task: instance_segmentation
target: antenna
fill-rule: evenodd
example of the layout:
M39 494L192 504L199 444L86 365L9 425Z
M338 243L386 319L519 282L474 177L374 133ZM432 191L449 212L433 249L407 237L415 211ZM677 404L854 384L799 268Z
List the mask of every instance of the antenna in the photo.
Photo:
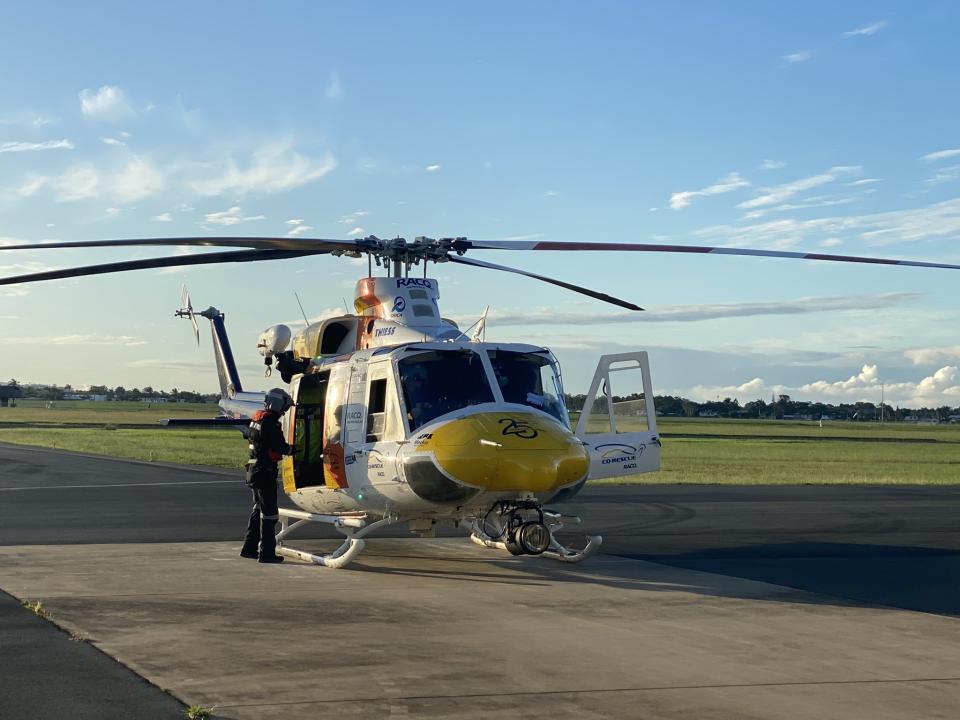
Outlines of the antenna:
M296 291L294 294L302 313L306 326L309 326L309 321L305 312L301 301Z
M488 304L483 314L476 324L476 329L472 337L472 342L480 342L485 339L486 322L490 307Z
M342 301L346 312L350 315L350 312L346 299L342 296Z
M460 333L453 341L459 340L461 338L469 338L469 341L474 343L481 342L481 337L485 338L485 327L486 319L490 308L488 304L482 316L465 330L461 331ZM476 329L472 336L467 334Z

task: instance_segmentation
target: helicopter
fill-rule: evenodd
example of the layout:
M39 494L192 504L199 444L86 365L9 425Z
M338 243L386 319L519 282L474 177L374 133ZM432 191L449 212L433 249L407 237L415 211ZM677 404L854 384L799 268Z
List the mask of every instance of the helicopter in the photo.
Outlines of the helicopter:
M404 522L414 535L433 538L440 522L466 527L474 543L514 555L544 557L574 564L592 556L602 544L602 536L588 536L582 549L566 547L556 533L581 520L549 507L570 500L591 480L659 471L661 449L647 352L639 351L601 356L575 426L566 410L560 366L550 349L533 344L486 342L485 315L466 332L440 314L440 282L427 276L427 264L447 262L519 274L634 311L643 309L628 300L536 273L464 257L472 250L645 252L716 254L955 269L960 265L880 258L725 247L615 243L528 241L474 241L463 237L384 240L372 236L353 240L253 237L198 237L71 241L1 247L3 251L90 247L180 246L239 247L245 249L124 261L0 278L1 285L164 267L286 259L325 254L367 259L367 274L356 283L354 312L309 323L296 333L282 323L262 331L255 346L270 374L275 366L295 403L282 419L283 433L295 451L281 460L282 488L299 510L281 508L277 553L334 569L348 565L362 550L367 536L385 526ZM185 289L176 316L189 320L199 340L198 315L209 321L221 393L219 418L166 421L170 425L245 425L263 403L265 393L244 390L227 334L224 313L214 307L196 312ZM345 537L339 548L322 555L296 549L287 544L292 533L309 523L328 523ZM617 403L613 387L620 387L640 388L639 399ZM411 269L422 264L424 273L411 275ZM385 274L374 277L374 262Z

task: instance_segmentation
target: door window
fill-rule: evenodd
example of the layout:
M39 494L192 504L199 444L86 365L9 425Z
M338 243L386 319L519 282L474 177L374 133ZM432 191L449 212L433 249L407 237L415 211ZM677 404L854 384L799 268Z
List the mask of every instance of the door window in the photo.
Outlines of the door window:
M650 429L647 398L643 382L643 369L639 362L633 359L611 362L606 374L597 388L592 400L588 397L589 406L585 406L582 411L586 416L584 431L587 434L643 432Z
M386 378L371 379L369 391L367 418L367 442L377 442L383 439L386 429L386 400L387 382Z

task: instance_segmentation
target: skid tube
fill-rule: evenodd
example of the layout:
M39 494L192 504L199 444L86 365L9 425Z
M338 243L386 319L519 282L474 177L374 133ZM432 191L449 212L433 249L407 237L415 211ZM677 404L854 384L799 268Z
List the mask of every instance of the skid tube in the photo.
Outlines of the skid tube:
M349 515L320 515L297 510L279 508L280 530L277 534L277 553L292 558L335 569L344 567L356 558L365 546L364 536L376 529L396 522L396 518L386 517L367 524L367 516L363 514ZM294 530L312 522L329 524L346 536L344 541L333 553L318 555L288 547L282 543Z
M550 544L541 556L567 563L577 563L593 555L602 544L602 535L587 536L588 543L583 549L578 551L568 548L557 540L554 533L562 529L564 520L576 524L580 524L581 518L574 516L566 516L553 511L543 510L544 520L550 534ZM505 542L488 536L484 531L480 520L475 519L470 522L471 533L470 537L473 542L484 547L510 552Z

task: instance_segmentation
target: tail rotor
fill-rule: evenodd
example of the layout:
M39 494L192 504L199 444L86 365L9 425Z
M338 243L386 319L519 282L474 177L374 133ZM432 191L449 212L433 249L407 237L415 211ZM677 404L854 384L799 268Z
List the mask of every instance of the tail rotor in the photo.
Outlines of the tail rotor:
M194 336L199 347L199 329L186 285L183 285L181 289L181 309L175 312L175 317L189 318L192 325Z

